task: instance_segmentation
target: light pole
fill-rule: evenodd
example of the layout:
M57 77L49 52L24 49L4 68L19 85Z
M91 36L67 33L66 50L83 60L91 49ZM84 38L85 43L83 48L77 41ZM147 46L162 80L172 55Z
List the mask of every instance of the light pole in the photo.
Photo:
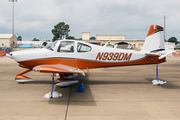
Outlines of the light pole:
M9 0L9 2L12 2L12 33L13 37L12 42L12 47L14 47L14 2L17 2L17 0Z
M165 39L165 28L166 16L164 14L164 41Z

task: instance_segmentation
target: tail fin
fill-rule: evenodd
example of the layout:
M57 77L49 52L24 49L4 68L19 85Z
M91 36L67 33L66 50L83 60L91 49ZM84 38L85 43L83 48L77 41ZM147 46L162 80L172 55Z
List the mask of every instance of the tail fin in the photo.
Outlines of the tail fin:
M151 25L149 29L149 31L146 37L145 42L141 50L141 51L150 53L152 52L165 50L164 37L164 32L163 27L156 25L154 30L154 25Z

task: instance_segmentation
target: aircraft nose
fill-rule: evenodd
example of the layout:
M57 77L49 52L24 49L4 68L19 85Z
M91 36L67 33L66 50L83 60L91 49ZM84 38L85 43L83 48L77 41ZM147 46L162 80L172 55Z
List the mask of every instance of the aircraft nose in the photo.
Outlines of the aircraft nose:
M12 59L13 59L13 58L11 53L7 53L6 56Z

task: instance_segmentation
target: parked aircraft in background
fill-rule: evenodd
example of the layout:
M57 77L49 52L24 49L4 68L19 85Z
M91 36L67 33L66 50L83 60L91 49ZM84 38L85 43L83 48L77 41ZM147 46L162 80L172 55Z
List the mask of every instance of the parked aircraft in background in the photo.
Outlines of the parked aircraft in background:
M40 49L28 50L24 50L20 51L10 52L11 53L6 55L11 58L12 58L19 63L19 66L27 69L29 69L19 74L14 78L18 82L26 82L33 81L32 79L23 75L24 74L31 71L43 72L52 73L58 73L60 77L54 83L59 86L67 86L78 82L79 81L67 78L68 74L72 73L83 74L84 76L84 69L86 69L89 76L89 69L96 68L106 67L121 66L139 65L152 64L157 64L161 63L166 62L166 56L172 52L165 51L164 40L164 33L163 28L157 25L156 25L154 29L154 25L151 25L144 44L141 51L137 51L121 49L112 48L101 46L96 45L80 41L72 40L59 40L49 44L44 48ZM153 84L163 84L163 81L159 81L158 76L157 79L153 81Z

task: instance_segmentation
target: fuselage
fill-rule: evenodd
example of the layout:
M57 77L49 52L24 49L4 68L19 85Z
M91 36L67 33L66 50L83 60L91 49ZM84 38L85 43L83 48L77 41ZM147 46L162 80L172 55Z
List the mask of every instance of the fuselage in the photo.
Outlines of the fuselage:
M53 43L45 48L40 49L26 50L12 52L10 53L12 58L19 63L21 67L23 67L31 69L36 66L39 65L45 65L62 64L74 67L81 69L105 67L118 66L134 65L151 64L157 64L163 62L165 62L165 58L160 61L159 62L158 56L153 56L147 55L144 53L140 51L127 50L104 47L92 44L79 41L71 40L60 40L58 41Z

